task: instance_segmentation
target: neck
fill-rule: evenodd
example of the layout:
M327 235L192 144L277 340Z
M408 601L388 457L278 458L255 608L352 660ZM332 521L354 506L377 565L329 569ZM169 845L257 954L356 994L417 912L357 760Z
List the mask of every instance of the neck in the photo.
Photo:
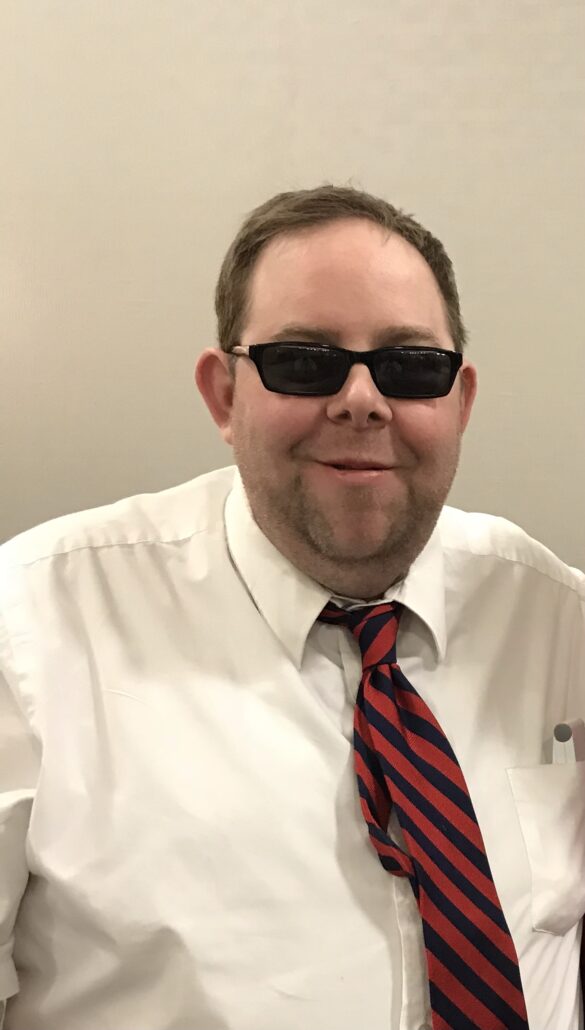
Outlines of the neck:
M350 600L369 603L383 599L386 592L406 577L412 561L416 555L408 556L402 554L399 561L391 561L388 554L379 554L357 560L333 559L304 542L302 546L285 549L280 542L275 545L300 571L334 595Z
M368 604L383 601L387 591L405 578L408 571L408 569L393 578L379 578L379 569L377 578L369 580L360 572L359 581L355 581L353 576L344 575L342 570L337 570L337 575L324 578L316 578L314 570L311 576L316 581L333 595L345 601Z

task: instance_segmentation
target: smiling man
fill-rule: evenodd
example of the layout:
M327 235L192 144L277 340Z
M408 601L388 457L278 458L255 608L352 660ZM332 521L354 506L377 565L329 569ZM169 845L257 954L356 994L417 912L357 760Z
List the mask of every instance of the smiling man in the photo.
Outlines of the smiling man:
M179 486L55 520L17 537L0 549L0 998L7 999L5 1030L419 1030L582 1030L579 953L585 898L585 578L506 520L446 506L477 387L476 371L465 356L465 333L451 264L439 240L389 203L355 189L328 187L277 195L250 214L225 257L216 292L219 344L200 353L195 383L236 463Z
M347 217L276 237L260 253L251 277L245 322L235 353L243 356L250 345L269 343L313 344L308 352L280 359L300 381L299 395L268 391L252 361L241 361L235 392L227 355L211 348L200 357L196 381L226 442L232 445L257 525L294 565L338 593L375 597L404 575L429 538L456 471L461 437L470 413L476 389L476 370L466 361L446 396L388 398L376 385L367 366L354 362L345 380L334 364L347 351L379 358L381 379L408 378L408 361L423 385L437 363L436 349L444 350L445 377L451 370L448 359L455 356L445 301L427 261L403 236L369 220ZM339 379L325 396L306 396L316 360L327 361L324 376ZM271 363L272 346L258 357ZM404 348L415 348L413 357Z

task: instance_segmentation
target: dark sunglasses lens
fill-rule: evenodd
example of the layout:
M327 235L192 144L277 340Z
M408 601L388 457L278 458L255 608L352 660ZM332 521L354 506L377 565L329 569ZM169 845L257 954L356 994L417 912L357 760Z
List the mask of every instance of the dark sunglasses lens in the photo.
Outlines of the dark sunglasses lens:
M300 395L323 395L337 392L343 383L344 363L341 355L319 348L306 348L292 344L272 344L263 353L263 374L268 387L279 392Z
M384 395L397 397L434 397L443 396L449 392L451 385L451 365L448 355L421 348L416 350L400 352L396 349L392 352L378 355L377 372L378 387Z

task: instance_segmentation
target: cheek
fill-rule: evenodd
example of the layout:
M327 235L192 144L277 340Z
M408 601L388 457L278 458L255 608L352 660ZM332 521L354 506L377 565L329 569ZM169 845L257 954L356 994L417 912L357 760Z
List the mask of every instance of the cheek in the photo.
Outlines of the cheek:
M265 391L246 412L247 433L252 443L256 442L263 450L284 455L300 447L306 439L311 437L316 430L322 417L322 404L316 403L316 398L306 398L286 397Z
M443 454L450 455L459 435L456 408L450 403L440 403L445 399L438 400L403 402L395 406L393 414L394 431L402 443L420 458L439 459Z

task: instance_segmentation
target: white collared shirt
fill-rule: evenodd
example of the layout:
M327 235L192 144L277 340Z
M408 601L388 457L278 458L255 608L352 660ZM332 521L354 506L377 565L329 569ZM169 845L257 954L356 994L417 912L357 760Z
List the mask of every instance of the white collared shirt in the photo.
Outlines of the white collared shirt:
M385 873L371 847L359 807L351 753L352 716L361 670L359 648L346 629L315 622L330 593L293 567L262 534L251 515L238 472L231 466L171 489L53 520L14 539L0 549L0 995L8 999L5 1030L356 1030L418 1030L430 1021L420 918L409 883ZM585 897L585 763L550 765L554 724L585 715L585 579L507 521L445 507L432 537L404 581L384 596L405 604L398 640L398 660L449 736L470 788L498 892L518 952L531 1030L579 1030L578 956Z

